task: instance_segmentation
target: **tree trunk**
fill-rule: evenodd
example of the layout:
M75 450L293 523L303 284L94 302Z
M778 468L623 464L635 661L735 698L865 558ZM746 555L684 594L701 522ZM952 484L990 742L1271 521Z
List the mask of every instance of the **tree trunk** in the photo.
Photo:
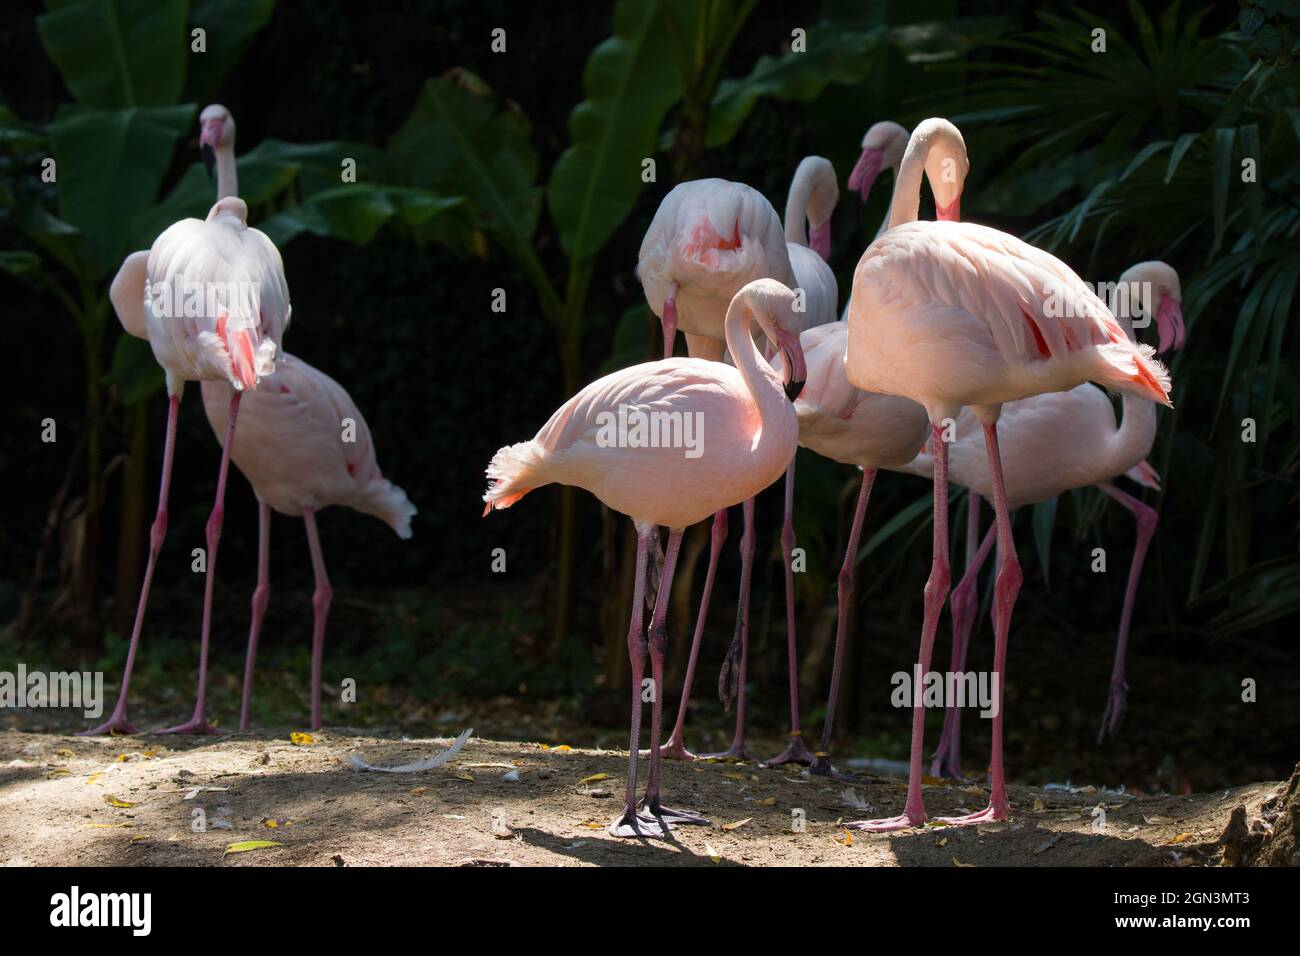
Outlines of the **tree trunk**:
M122 500L119 525L112 626L121 635L131 626L141 583L146 513L146 488L148 469L150 401L146 399L125 408L128 455L122 478Z

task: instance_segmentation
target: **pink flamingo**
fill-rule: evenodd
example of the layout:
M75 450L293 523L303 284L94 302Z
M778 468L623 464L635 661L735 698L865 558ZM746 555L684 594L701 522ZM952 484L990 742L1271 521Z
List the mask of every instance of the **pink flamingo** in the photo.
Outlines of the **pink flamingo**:
M215 172L218 199L238 195L235 151L236 127L233 117L227 108L219 104L213 104L204 108L200 115L200 151L202 160L210 176Z
M966 222L916 222L921 173L929 178L941 216L959 209L960 187L952 171L968 169L964 145L957 129L945 120L926 120L913 133L906 150L886 232L867 249L854 272L845 367L850 383L862 389L909 397L926 407L934 451L934 558L925 590L925 607L918 666L921 674L928 674L938 618L949 589L947 506L948 447L944 428L967 406L973 406L984 432L996 515L999 567L995 590L995 681L1000 695L1012 608L1022 579L1012 536L996 424L1002 403L1045 392L1064 391L1090 380L1142 398L1168 404L1169 376L1150 347L1133 344L1101 300L1060 260L1004 232ZM924 706L915 687L908 796L902 816L853 824L858 829L881 831L921 825L927 820L921 792ZM993 727L991 804L984 811L943 821L956 826L1002 820L1009 815L1002 751L1003 707L999 707Z
M848 189L858 192L863 203L867 202L871 188L879 174L885 169L892 169L894 176L894 189L897 190L899 170L909 138L907 129L894 121L881 121L872 125L865 134L861 144L862 151L851 172L848 181ZM888 227L889 217L887 213L876 233L877 239Z
M1128 509L1135 518L1137 534L1120 621L1109 697L1099 738L1116 731L1125 705L1127 686L1124 675L1127 641L1141 569L1159 517L1154 509L1116 487L1112 480L1124 474L1143 486L1159 490L1159 476L1145 460L1155 442L1156 410L1153 402L1124 393L1122 422L1117 425L1111 400L1099 387L1086 383L1068 391L1047 393L1004 404L998 423L999 448L1005 471L1008 508L1013 509L1049 499L1071 489L1094 485ZM1183 332L1180 279L1174 269L1161 261L1136 263L1122 274L1112 297L1112 311L1129 337L1134 338L1132 317L1135 312L1158 324L1161 351L1182 346ZM968 549L978 540L979 496L991 496L993 485L974 412L964 408L955 421L955 440L948 445L949 482L968 488L971 496ZM951 673L963 673L971 629L978 603L976 590L979 571L992 548L992 528L968 559L965 574L950 596L953 633ZM960 778L960 733L961 709L948 702L943 733L932 763L932 775ZM928 449L899 470L929 478L933 477L933 457ZM815 378L810 355L810 387Z
M671 356L677 328L684 332L690 357L723 362L726 353L725 318L736 293L748 282L769 277L787 286L796 285L781 221L764 195L746 185L721 179L704 179L676 185L660 203L640 249L637 273L652 311L662 319L665 359ZM728 751L710 756L750 758L745 746L746 703L744 694L748 661L749 595L754 550L753 501L743 502L744 528L740 542L742 565L736 628L719 684L725 703L738 692L735 735ZM693 760L683 741L684 725L718 559L727 534L726 509L714 513L708 562L676 723L663 749L664 757ZM802 329L808 316L795 313Z
M692 358L673 358L633 366L596 380L563 405L532 440L500 449L489 464L485 512L510 506L533 489L554 482L584 487L610 508L632 517L638 530L638 553L628 643L632 674L632 712L627 789L623 812L608 827L614 837L645 836L641 828L657 826L665 834L673 823L706 823L703 817L663 806L660 789L660 733L667 606L683 529L727 507L752 498L781 475L794 452L799 430L791 401L802 385L804 362L799 343L793 292L776 280L760 279L743 286L725 314L725 341L736 366ZM662 525L669 529L663 569L647 640L643 624L645 579L651 539ZM638 811L635 796L642 697L649 689L652 706L649 774L642 810ZM784 377L773 371L755 347L749 329L754 320L783 355ZM677 441L651 442L645 434L636 439L635 423L656 422L676 428ZM701 429L694 458L681 440L693 422ZM642 686L647 645L651 664L651 683ZM626 431L617 422L633 423Z
M342 505L383 520L404 540L411 537L411 519L417 512L402 490L384 478L379 468L369 428L349 394L329 376L287 352L282 354L274 373L264 378L258 388L246 395L240 408L240 427L229 455L252 486L259 503L258 579L253 599L239 728L249 727L254 663L262 621L269 599L270 510L303 518L316 582L312 600L314 615L311 667L311 729L321 727L321 676L326 622L333 592L326 571L316 524L316 511L332 505ZM225 381L207 380L200 385L205 411L219 442L228 433L231 387Z
M247 206L236 197L219 199L204 220L186 219L175 223L160 235L149 252L129 255L114 280L109 295L126 332L148 340L166 375L169 403L159 504L151 532L149 553L119 697L110 719L87 734L136 733L126 714L129 681L139 641L156 561L166 531L168 499L179 405L185 381L227 380L232 388L226 448L235 429L240 398L271 373L291 311L280 253L264 234L247 226ZM168 733L214 733L205 712L206 667L217 551L220 538L229 453L222 453L214 504L206 529L206 570L196 705L192 720L159 732Z

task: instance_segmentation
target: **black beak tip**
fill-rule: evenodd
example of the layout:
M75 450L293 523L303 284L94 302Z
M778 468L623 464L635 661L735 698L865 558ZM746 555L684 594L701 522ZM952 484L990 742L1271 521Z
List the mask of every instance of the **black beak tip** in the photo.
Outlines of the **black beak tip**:
M805 383L802 379L797 381L792 380L784 385L784 390L789 400L793 402L798 398L802 391Z
M210 179L213 175L215 164L215 153L214 148L207 144L203 144L200 147L201 158Z

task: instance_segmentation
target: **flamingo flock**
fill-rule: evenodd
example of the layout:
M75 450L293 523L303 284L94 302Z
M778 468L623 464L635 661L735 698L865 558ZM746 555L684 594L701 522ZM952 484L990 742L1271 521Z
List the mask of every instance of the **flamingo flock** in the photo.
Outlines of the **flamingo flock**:
M1162 261L1138 262L1103 297L1058 258L1000 230L961 220L961 200L971 162L956 126L935 117L911 130L887 121L869 128L846 186L865 200L884 170L894 177L888 215L859 258L842 308L831 267L830 220L841 196L834 168L824 157L808 156L795 169L782 218L757 189L718 178L680 183L665 195L641 244L636 274L663 333L663 358L610 373L583 388L550 416L532 439L500 448L488 464L484 514L505 509L548 483L580 487L633 521L638 544L627 645L632 674L629 761L624 805L607 830L613 837L665 837L675 826L708 823L703 814L664 803L661 761L697 759L685 742L688 707L731 506L742 506L741 569L734 633L719 675L720 695L736 712L732 742L712 758L748 760L746 696L757 496L784 475L783 558L789 680L789 745L767 765L795 763L835 777L831 748L858 549L872 490L881 470L926 478L933 487L932 560L925 585L917 673L929 674L943 606L949 604L952 624L951 674L963 673L976 610L978 576L995 545L993 685L1001 695L1014 609L1023 581L1010 519L1013 510L1079 488L1096 487L1132 513L1137 528L1100 738L1117 732L1126 704L1125 659L1141 569L1158 521L1154 509L1115 484L1122 477L1156 490L1160 479L1149 463L1159 405L1170 406L1171 378L1136 329L1156 324L1161 352L1183 345L1180 277ZM205 703L212 611L230 462L246 477L259 504L257 583L252 598L239 727L250 727L257 647L270 594L270 523L272 510L303 520L314 578L309 714L312 729L323 724L324 642L332 594L315 515L336 504L374 516L408 539L415 507L379 470L370 429L340 384L283 348L292 310L282 257L239 199L234 118L217 104L200 114L201 159L216 179L216 200L206 217L173 223L150 247L127 257L112 284L111 300L125 332L147 340L166 377L169 402L158 505L118 700L108 720L87 734L136 733L126 709L154 574L165 539L180 402L186 382L199 382L205 412L221 449L215 498L207 525L196 697L192 717L159 733L215 734ZM803 741L798 694L793 512L798 447L863 472L838 581L838 620L824 722L816 751ZM684 529L712 516L709 556L675 725L662 740L668 606ZM867 832L919 827L928 821L923 796L925 704L918 692L913 704L908 790L901 814L849 824ZM973 826L1006 819L1010 812L1003 755L1004 706L993 714L989 807L943 823ZM951 588L948 496L951 483L968 490L965 575ZM961 707L949 700L931 774L961 778ZM650 704L648 770L643 794L637 787L643 705ZM937 220L919 219L923 184L932 194ZM981 533L981 499L993 503L994 523ZM673 356L678 331L685 335L687 356ZM1119 422L1107 390L1123 399Z
M996 541L993 687L1001 698L1014 605L1023 582L1010 520L1014 508L1094 485L1134 513L1137 529L1102 736L1116 731L1125 705L1124 659L1141 567L1155 527L1155 511L1114 484L1120 475L1155 489L1160 479L1148 463L1159 405L1171 406L1169 376L1152 346L1137 342L1134 318L1158 325L1162 352L1183 342L1178 273L1162 262L1142 262L1126 271L1107 302L1060 259L1005 232L961 220L961 199L970 165L964 140L954 124L935 117L908 131L893 121L872 125L846 185L865 200L884 169L894 173L888 217L860 256L840 321L835 278L829 267L830 218L840 194L829 161L808 156L794 173L783 225L769 202L745 184L712 178L678 184L665 196L642 242L637 271L647 302L663 326L664 360L629 367L590 384L556 411L532 440L501 448L488 464L485 516L552 482L582 487L635 523L638 545L628 646L632 675L629 765L624 806L607 830L615 837L665 837L676 825L706 822L697 811L665 808L661 795L661 760L695 760L684 739L687 710L730 506L742 504L741 575L735 630L718 683L725 704L737 698L733 743L715 758L752 759L745 740L750 586L754 567L754 496L785 474L783 551L790 686L790 744L766 764L801 763L812 773L835 775L830 749L858 546L874 481L881 469L928 478L933 485L932 562L925 586L917 674L929 674L942 607L952 603L952 672L963 671L976 606L976 578ZM799 720L793 569L794 454L798 446L863 471L839 580L839 610L828 702L818 751L803 743ZM684 528L713 514L710 554L676 722L666 742L660 744L667 605ZM914 700L907 795L900 815L848 824L855 829L878 832L923 826L929 820L922 795L925 705L918 688ZM1003 755L1004 706L993 713L989 807L941 822L960 827L1005 820L1010 812ZM954 591L949 560L948 484L969 489L966 573ZM630 419L697 422L697 443L646 441L607 426ZM960 709L950 700L932 773L960 777ZM659 525L669 530L649 628L643 622L649 562L660 550ZM651 703L648 782L639 800L637 781L642 705ZM922 182L930 184L937 221L919 219ZM980 539L980 498L993 502L994 523ZM678 330L685 333L689 359L671 357ZM1123 396L1120 423L1105 389ZM767 340L764 352L755 345L751 322Z

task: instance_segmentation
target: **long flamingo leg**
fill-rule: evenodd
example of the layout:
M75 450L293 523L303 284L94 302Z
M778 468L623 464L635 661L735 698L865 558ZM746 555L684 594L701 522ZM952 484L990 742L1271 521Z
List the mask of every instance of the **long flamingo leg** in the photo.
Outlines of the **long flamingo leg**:
M978 538L978 496L972 494L968 523L967 560L965 573L950 597L953 638L950 672L954 674L964 673L970 636L978 609L978 576L991 550L997 525L992 525L976 549L975 543ZM960 755L961 709L951 699L946 706L943 733L932 761L931 772L932 776L962 779Z
M1007 646L1012 612L1023 578L1015 548L995 423L986 422L983 426L994 493L999 567L995 581L994 602L995 655L993 679L997 714L993 717L992 752L990 764L991 790L989 807L977 813L955 818L942 818L943 822L955 825L975 824L1005 820L1009 815L1009 801L1007 797L1003 757L1004 681Z
M948 452L941 425L932 424L933 435L934 487L933 556L931 571L924 590L924 614L917 675L920 681L928 673L940 614L948 596L951 575L948 557L948 496L947 492ZM923 755L925 708L920 686L913 686L914 700L908 790L904 813L897 817L865 821L847 825L855 829L879 832L921 826L927 819L921 788L923 769Z
M81 735L134 734L140 731L127 720L127 701L129 684L140 639L157 558L165 537L168 521L168 503L181 391L169 396L168 416L166 425L161 482L156 515L151 529L148 557L118 698L109 720L94 728L83 732Z
M1152 508L1109 482L1102 482L1097 487L1120 503L1133 514L1136 524L1136 542L1128 578L1119 628L1108 701L1098 738L1098 744L1108 735L1117 734L1124 712L1128 687L1125 676L1126 651L1134 603L1146 554L1158 522L1158 513Z
M838 617L831 679L821 737L820 748L810 772L824 775L835 775L830 762L830 744L842 675L848 612L854 589L856 559L863 524L877 470L865 468L849 534L845 556L838 578Z
M642 809L657 819L664 832L670 831L672 823L708 824L708 820L698 815L668 808L662 805L660 788L661 756L659 747L661 734L664 662L667 645L666 623L667 607L671 593L671 586L682 538L682 529L670 530L660 586L651 622L648 639L653 691L648 779Z
M194 713L189 722L157 731L161 734L214 734L219 731L206 720L206 680L210 635L212 602L215 582L216 562L224 515L224 499L231 451L233 444L237 417L242 391L235 391L231 399L229 418L221 459L214 505L206 527L207 560L204 601L201 631L198 689Z
M326 570L313 508L307 507L302 511L310 550L315 580L315 588L312 599L314 613L311 664L311 729L316 730L322 726L321 692L322 687L323 651L327 619L333 592Z
M741 539L742 570L736 626L732 642L719 677L720 696L726 704L735 696L737 700L735 730L732 743L726 751L705 756L716 759L754 760L745 747L746 693L749 641L750 588L755 545L754 517L755 499L751 498L743 503L744 528Z
M628 775L623 813L606 828L610 835L620 837L660 836L663 830L652 814L637 812L636 790L644 672L647 644L644 626L645 585L651 534L658 534L653 526L638 526L637 557L631 615L627 640L631 669L631 721Z
M684 747L684 726L713 586L718 558L727 534L727 510L723 509L715 514L712 526L708 566L688 660L676 722L668 740L661 750L661 756L670 759L693 760L695 756Z
M816 758L803 741L799 723L798 668L796 630L795 586L792 556L796 541L793 525L793 495L796 459L792 458L785 477L784 516L781 540L784 565L787 630L787 641L790 717L789 743L783 753L765 762L770 766L778 766L786 763L813 764Z
M240 730L248 730L250 724L253 677L258 641L270 594L269 569L270 507L264 502L259 502L258 580L251 600L251 621L248 642L241 706Z

